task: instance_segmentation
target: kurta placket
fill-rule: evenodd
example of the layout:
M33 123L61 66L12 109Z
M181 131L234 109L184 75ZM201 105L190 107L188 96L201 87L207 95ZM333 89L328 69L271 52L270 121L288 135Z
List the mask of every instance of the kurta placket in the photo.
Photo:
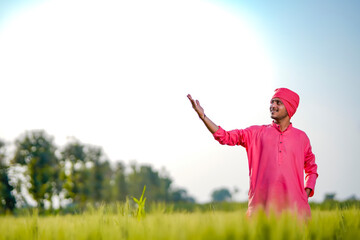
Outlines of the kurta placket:
M284 150L283 146L285 145L283 144L284 138L284 134L287 129L286 128L284 132L283 133L280 129L280 126L274 123L275 126L274 127L278 130L279 134L278 147L278 163L280 166L283 162Z

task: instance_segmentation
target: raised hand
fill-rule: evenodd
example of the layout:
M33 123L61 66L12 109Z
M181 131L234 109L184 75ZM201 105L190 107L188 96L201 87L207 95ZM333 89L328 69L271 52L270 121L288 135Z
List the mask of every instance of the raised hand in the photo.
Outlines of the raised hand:
M197 113L199 116L199 117L203 122L206 126L209 131L213 134L220 128L214 123L205 115L204 110L201 106L198 100L196 100L192 99L191 95L189 93L187 96L191 103L193 108Z
M204 120L205 116L204 110L201 106L199 101L198 100L194 100L189 93L187 96L191 103L193 108L197 113L198 114L200 119Z

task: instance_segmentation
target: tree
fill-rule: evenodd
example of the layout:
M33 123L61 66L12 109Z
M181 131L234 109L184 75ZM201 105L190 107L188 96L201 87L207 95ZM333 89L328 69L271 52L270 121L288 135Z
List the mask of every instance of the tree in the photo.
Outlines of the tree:
M112 188L110 183L113 175L111 167L102 150L101 147L85 145L76 140L68 143L64 148L61 154L62 155L61 160L65 167L64 176L65 181L64 188L66 191L66 197L72 199L73 203L83 206L88 202L92 202L99 203L103 201L108 202L113 198Z
M324 199L324 201L334 201L335 199L336 193L326 193Z
M9 181L8 172L8 167L5 162L5 144L4 142L0 140L0 212L13 211L15 207L16 202L15 198L12 193L12 192L14 188L10 185Z
M129 192L130 196L140 196L142 192L144 185L146 185L147 191L146 196L149 201L170 201L170 186L172 182L171 179L166 176L160 176L158 172L152 169L152 167L147 165L137 166L134 162L131 166L132 172L128 176L128 180Z
M118 162L115 168L114 175L114 192L115 200L120 201L125 201L127 196L128 196L128 185L126 181L125 169L125 165L121 162Z
M195 203L195 199L193 197L189 196L186 190L181 188L180 189L176 189L172 191L171 192L171 201L174 202L186 202Z
M37 206L43 209L45 201L48 200L52 209L52 197L54 194L58 194L58 190L62 187L58 186L59 182L58 180L60 169L59 161L55 154L56 148L53 142L53 138L49 136L42 130L27 132L15 142L15 155L12 161L15 164L26 166L27 170L27 176L29 180L30 186L28 190L30 194L37 203Z
M221 189L214 190L211 195L212 199L212 201L216 202L227 201L231 200L232 196L230 192L227 188L219 188Z
M129 196L140 196L142 192L144 185L146 185L146 196L149 201L174 202L195 202L194 198L190 197L185 189L176 189L172 190L171 186L172 182L164 168L160 173L148 165L137 166L136 163L132 163L131 166L132 171L127 177Z
M92 177L91 180L92 184L91 193L92 199L95 203L99 203L103 201L110 202L112 197L111 186L110 181L111 183L112 170L110 166L109 162L106 158L101 147L87 145L86 148L86 162L91 164L91 173Z
M88 174L86 170L85 161L86 156L84 150L84 145L77 141L67 143L63 149L61 153L61 160L64 171L62 176L64 183L63 189L66 191L65 198L70 198L75 203L84 205L89 196L86 189L88 185L86 184L88 179Z

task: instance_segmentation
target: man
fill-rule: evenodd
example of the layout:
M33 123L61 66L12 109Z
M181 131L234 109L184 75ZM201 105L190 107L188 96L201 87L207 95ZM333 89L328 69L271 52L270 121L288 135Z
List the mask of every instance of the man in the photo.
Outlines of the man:
M250 216L256 209L263 208L267 211L272 210L279 212L285 209L295 210L298 214L309 216L311 215L308 197L313 196L317 177L318 177L314 154L312 152L310 142L306 134L302 131L293 127L290 119L294 115L299 104L299 96L294 92L286 88L277 88L270 102L270 113L273 121L270 125L254 126L245 129L226 131L212 122L206 115L198 100L193 100L190 94L187 96L199 117L204 123L208 129L219 143L233 146L240 145L246 148L248 159L250 183L248 208L247 215ZM304 185L304 170L306 175Z

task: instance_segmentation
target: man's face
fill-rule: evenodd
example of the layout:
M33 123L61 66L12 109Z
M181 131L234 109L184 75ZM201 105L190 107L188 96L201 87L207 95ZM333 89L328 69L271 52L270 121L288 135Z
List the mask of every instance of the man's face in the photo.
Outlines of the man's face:
M288 114L286 110L285 106L282 101L278 98L273 98L270 103L271 103L270 108L271 118L277 121L279 121L283 119L288 116Z

